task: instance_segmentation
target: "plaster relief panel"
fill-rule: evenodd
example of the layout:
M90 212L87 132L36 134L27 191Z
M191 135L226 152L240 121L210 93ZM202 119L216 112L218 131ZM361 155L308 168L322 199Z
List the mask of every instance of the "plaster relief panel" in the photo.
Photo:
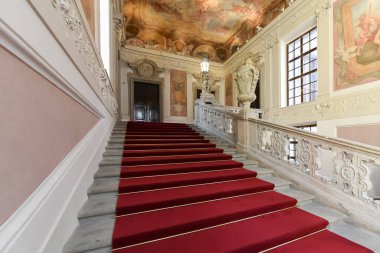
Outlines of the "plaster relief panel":
M232 74L230 72L225 78L225 97L226 95L225 101L225 105L228 106L233 106L233 95L232 82L233 82L232 78Z
M170 70L170 112L171 116L182 116L186 117L187 115L187 75L185 71L174 70Z

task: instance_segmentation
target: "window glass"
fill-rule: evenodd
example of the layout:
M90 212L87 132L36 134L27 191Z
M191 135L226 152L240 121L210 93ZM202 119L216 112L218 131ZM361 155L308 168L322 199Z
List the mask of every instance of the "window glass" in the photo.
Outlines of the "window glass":
M317 29L316 27L290 42L287 46L288 61L287 66L288 78L287 76L288 84L288 105L293 105L305 102L315 101L317 95L317 81L318 77L317 70L318 66L317 55L318 55L317 48Z

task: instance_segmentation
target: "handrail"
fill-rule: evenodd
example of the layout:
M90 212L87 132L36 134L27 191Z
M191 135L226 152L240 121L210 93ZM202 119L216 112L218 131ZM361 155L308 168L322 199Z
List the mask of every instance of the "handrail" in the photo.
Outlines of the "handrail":
M337 189L358 200L380 211L380 200L375 196L378 194L372 172L380 168L380 149L372 146L347 140L325 136L300 129L291 126L287 126L252 117L246 112L239 111L233 112L222 106L200 103L196 104L197 125L223 138L231 144L236 144L236 148L241 152L247 152L260 157L270 163L283 165L285 171L292 170L301 172L310 178L324 184L329 190L329 194Z
M378 148L368 145L347 140L339 139L337 138L324 136L316 133L306 131L295 127L282 125L280 124L273 123L265 120L249 118L248 120L252 122L260 123L260 124L287 131L298 135L312 138L317 140L329 142L338 145L352 149L359 150L363 152L372 154L376 156L380 156L380 148Z

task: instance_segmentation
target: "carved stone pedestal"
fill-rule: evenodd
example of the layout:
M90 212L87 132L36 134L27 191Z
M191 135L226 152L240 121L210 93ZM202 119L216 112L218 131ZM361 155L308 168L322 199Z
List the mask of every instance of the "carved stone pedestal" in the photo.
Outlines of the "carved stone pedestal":
M201 101L206 104L218 104L218 103L215 98L215 96L211 93L205 92L207 91L202 91L200 98Z

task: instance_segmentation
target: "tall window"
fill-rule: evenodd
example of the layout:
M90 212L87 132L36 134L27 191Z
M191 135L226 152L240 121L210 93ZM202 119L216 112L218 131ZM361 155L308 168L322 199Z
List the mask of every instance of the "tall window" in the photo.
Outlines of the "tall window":
M317 71L317 28L315 27L309 31L294 40L287 45L288 62L287 67L287 88L288 92L287 101L287 105L294 105L315 100L317 96L317 80L318 76Z
M104 66L108 73L110 73L110 8L109 10L110 5L110 1L108 0L100 0L100 48L101 46L100 52L101 56Z

